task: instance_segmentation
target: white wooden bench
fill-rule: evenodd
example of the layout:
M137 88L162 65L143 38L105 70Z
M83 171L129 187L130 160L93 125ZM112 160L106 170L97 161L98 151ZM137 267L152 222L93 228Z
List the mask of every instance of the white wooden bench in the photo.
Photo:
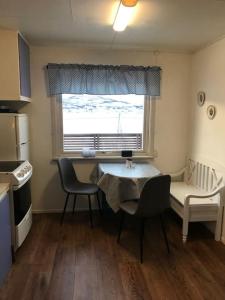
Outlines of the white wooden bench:
M171 194L171 207L183 220L183 229L182 227L183 242L185 243L187 239L189 222L206 221L216 221L215 238L218 241L221 237L221 232L224 201L223 196L225 181L225 168L216 163L210 162L204 159L198 160L189 158L184 169L175 174L171 174L172 179L170 192Z

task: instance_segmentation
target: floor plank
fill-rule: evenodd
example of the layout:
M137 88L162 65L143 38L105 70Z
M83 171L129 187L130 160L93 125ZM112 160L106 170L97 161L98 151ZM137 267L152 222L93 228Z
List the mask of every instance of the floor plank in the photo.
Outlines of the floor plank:
M181 221L173 214L168 214L168 238L170 243L171 253L167 253L160 227L157 219L150 220L147 225L144 241L144 264L139 263L138 221L127 218L124 230L121 236L120 244L117 244L116 239L118 224L118 216L106 215L101 219L97 213L94 216L95 225L92 230L89 225L88 213L76 213L75 215L67 214L63 226L59 224L60 216L56 214L50 214L34 215L34 220L31 232L22 246L16 254L16 260L4 284L0 289L0 300L59 300L63 299L70 300L151 300L166 299L170 300L189 299L199 300L204 299L225 299L225 246L214 240L212 235L201 224L191 224L189 240L186 245L182 245L181 232Z

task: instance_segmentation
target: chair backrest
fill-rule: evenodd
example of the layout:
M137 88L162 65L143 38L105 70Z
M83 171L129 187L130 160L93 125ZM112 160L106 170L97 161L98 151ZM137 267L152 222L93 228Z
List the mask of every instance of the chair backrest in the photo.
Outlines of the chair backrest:
M170 207L170 187L171 179L170 175L161 175L152 178L147 181L144 186L139 200L138 202L138 206L137 210L135 214L142 217L148 217L156 215L162 213L166 208Z
M60 176L61 182L62 187L65 192L68 192L70 188L70 187L74 186L75 183L78 182L77 176L73 166L71 160L67 158L59 158L57 162Z

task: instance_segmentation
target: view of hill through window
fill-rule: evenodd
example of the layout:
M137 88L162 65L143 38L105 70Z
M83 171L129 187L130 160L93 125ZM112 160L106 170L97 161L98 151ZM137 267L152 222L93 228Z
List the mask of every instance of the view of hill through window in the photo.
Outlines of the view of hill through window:
M109 133L115 134L132 133L138 133L143 134L144 106L144 96L130 95L119 95L115 96L110 95L106 96L100 95L70 95L64 94L62 98L63 114L63 134L92 134L96 133L100 134Z

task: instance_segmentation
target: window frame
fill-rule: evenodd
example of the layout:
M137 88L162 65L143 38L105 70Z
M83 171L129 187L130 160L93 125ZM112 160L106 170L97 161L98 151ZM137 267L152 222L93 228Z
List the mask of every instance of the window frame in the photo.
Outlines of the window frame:
M64 152L63 147L63 122L62 99L62 95L58 95L51 98L51 104L52 126L52 145L53 159L56 159L60 157L66 157L80 159L87 159L110 158L121 158L121 151L101 151L97 150L95 157L86 158L81 155L81 151L73 152ZM154 148L154 139L155 117L155 97L149 96L145 96L144 103L144 119L143 146L143 150L137 151L133 151L133 158L151 158L155 157Z

